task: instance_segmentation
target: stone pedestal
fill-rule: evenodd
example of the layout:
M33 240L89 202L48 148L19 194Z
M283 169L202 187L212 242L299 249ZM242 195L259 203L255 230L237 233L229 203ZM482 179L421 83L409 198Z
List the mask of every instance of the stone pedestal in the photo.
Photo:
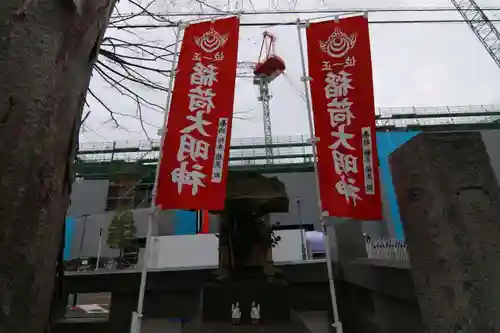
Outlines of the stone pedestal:
M480 133L476 132L443 133L420 134L394 152L390 158L392 173L403 224L409 248L416 292L426 331L436 333L465 332L500 333L500 289L497 284L500 279L500 197L497 180L492 170Z

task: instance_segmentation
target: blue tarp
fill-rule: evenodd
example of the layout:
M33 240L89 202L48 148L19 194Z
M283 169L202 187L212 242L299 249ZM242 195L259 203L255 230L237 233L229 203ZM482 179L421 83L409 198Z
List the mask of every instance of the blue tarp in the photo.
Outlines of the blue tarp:
M173 220L174 227L174 233L177 235L183 235L196 234L197 225L196 216L196 212L192 211L176 210L174 216L174 222Z
M389 211L390 217L388 217L388 222L392 224L396 239L404 239L404 233L401 221L396 195L389 164L389 155L412 138L420 133L419 131L414 131L410 132L377 132L377 142L380 165L380 171L381 181L385 190L385 199L389 206Z
M67 217L65 223L65 245L63 255L64 260L70 260L71 258L71 248L75 227L75 218L69 217Z

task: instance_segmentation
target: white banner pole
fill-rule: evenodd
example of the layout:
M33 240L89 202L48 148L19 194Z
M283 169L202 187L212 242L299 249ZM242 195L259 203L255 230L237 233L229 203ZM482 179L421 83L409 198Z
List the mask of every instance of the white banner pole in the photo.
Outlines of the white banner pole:
M314 132L312 112L309 88L308 83L312 78L307 75L301 27L303 26L307 27L309 23L307 20L303 25L298 18L297 20L297 27L300 51L302 70L303 75L301 79L304 85L304 91L308 116L309 128L310 133L315 177L318 205L320 214L319 218L324 234L326 260L327 268L334 320L332 326L336 328L336 333L343 333L342 325L339 318L337 301L336 296L333 272L333 267L330 248L330 244L327 229L324 220L324 215L322 211L320 192L320 185L317 164L316 142L320 140L314 136Z
M162 154L163 143L166 133L166 126L172 95L173 86L175 75L180 42L182 31L187 25L179 21L176 33L176 40L174 50L167 95L164 117L161 132L160 146L158 160L152 194L151 211L148 218L148 225L145 250L143 261L138 302L137 307L137 311L132 313L131 333L140 333L141 329L141 323L143 316L143 310L149 259L152 246L151 242L152 238L152 227L153 221L158 209L155 205L156 192L159 170Z
M96 272L99 268L100 254L101 254L102 246L102 233L103 229L101 227L100 230L99 241L97 255L97 260L95 270Z

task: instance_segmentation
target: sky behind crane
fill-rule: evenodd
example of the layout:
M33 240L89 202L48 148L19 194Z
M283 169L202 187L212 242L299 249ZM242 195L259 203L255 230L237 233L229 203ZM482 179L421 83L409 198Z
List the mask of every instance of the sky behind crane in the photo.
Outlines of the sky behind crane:
M407 24L372 24L370 28L376 105L380 107L467 105L489 104L500 103L500 70L466 24L462 23ZM267 30L277 35L276 53L285 60L287 67L285 74L272 83L271 115L273 135L278 136L300 135L308 133L306 107L302 97L301 68L297 30L295 26L280 26L270 27L261 26L257 27L240 27L239 61L256 62L259 55L262 33ZM163 116L161 111L144 105L138 110L135 100L122 96L95 74L91 83L92 91L115 110L130 116L116 115L120 128L111 122L108 111L92 98L88 99L91 112L85 123L81 136L82 141L90 142L135 140L149 138L158 139L157 129L161 126ZM275 11L368 8L454 8L449 0L419 0L418 4L411 0L257 0L230 0L231 10L260 11L271 10ZM250 78L238 78L236 85L235 113L237 118L233 124L233 138L263 137L262 111L257 98L257 91ZM195 0L168 0L155 3L151 11L165 13L177 13L169 19L187 21L202 18L194 15L182 17L180 13L212 13L228 10L228 0L206 0L206 6ZM175 40L175 28L159 28L155 29L134 29L129 32L109 28L106 35L129 40L147 40L171 45ZM370 12L370 20L462 20L458 12ZM292 22L298 18L305 19L334 18L332 13L298 14L287 14L279 15L244 15L241 22ZM153 91L137 85L129 88L139 91L157 104L164 105L166 98L165 91ZM126 2L119 2L120 13L137 12L138 8ZM478 4L485 7L500 7L500 0L477 0ZM134 20L134 24L159 23L146 16L141 16ZM488 13L492 19L500 19L500 11ZM170 69L168 63L156 64L161 68ZM163 77L158 79L166 86L167 79ZM139 111L143 126L139 120Z

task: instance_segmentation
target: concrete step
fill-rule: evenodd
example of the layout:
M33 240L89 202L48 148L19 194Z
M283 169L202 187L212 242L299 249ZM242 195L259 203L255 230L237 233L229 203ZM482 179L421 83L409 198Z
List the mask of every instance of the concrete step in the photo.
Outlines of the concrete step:
M161 319L157 318L153 319L144 318L141 327L141 333L181 333L182 329L182 324L179 322L174 322L168 319Z
M312 333L331 333L332 330L331 319L330 320L327 311L307 311L305 312L297 312L297 314L304 322L304 323Z
M300 318L293 311L290 319L290 323L286 324L258 324L254 325L248 324L243 324L237 325L225 322L203 322L200 318L189 323L183 328L182 333L311 333L311 332Z

